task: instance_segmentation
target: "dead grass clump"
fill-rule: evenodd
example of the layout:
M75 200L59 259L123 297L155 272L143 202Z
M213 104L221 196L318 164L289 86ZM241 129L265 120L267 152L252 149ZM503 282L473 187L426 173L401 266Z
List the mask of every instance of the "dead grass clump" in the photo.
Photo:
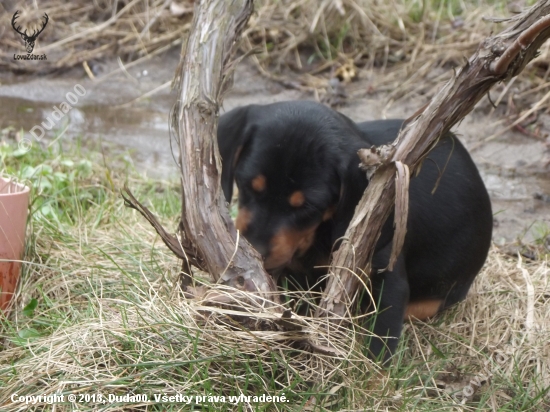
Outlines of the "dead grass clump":
M2 411L43 410L50 407L46 399L28 407L12 400L11 395L28 396L63 394L67 400L69 395L89 395L81 401L54 405L56 410L160 410L179 410L189 408L186 404L154 397L181 395L193 397L193 404L211 410L228 411L254 407L254 401L240 401L235 405L229 404L229 396L284 395L288 401L276 406L281 410L295 410L296 405L305 405L314 396L322 404L345 405L358 398L372 396L367 393L352 391L365 385L364 377L376 371L363 352L359 331L335 330L327 338L337 357L316 355L294 343L316 334L321 327L320 320L303 320L303 332L249 331L233 319L244 313L202 306L200 302L185 300L177 284L179 262L161 244L154 230L135 212L125 207L115 187L121 187L127 178L137 196L148 200L148 207L168 226L175 227L181 206L176 183L153 182L135 179L100 165L101 155L96 152L90 172L82 176L76 174L67 187L44 188L35 197L32 218L32 234L23 275L13 311L8 318L0 317L0 401ZM67 152L52 151L50 157L40 158L54 176L67 172L63 165L70 164ZM36 163L41 150L34 146L17 164ZM129 394L147 395L148 401L130 402L108 398ZM204 395L225 396L226 400L197 401L195 397ZM107 397L106 404L89 398L100 393ZM56 216L44 215L43 204L50 205ZM265 312L254 315L260 321L273 316ZM98 189L98 193L88 193L91 185ZM33 187L40 187L38 175ZM63 207L53 207L62 200Z
M482 272L477 279L465 302L443 316L437 318L427 324L411 324L406 327L403 358L403 364L417 365L422 362L421 370L415 371L416 381L422 382L425 400L443 397L467 406L484 405L483 410L527 410L546 411L550 406L550 305L549 265L547 261L527 261L505 255L493 250Z
M493 250L465 302L425 323L407 324L393 366L384 374L366 358L364 340L367 333L358 327L326 330L323 319L302 318L300 331L252 331L233 320L244 312L202 306L200 301L185 301L177 285L179 263L162 244L153 230L136 212L125 208L116 190L129 176L105 167L98 152L88 172L50 187L43 186L33 205L31 244L15 307L9 318L0 317L0 402L2 411L55 409L44 400L28 406L12 401L11 396L64 395L67 402L54 405L56 410L189 410L190 406L163 396L192 396L193 406L214 411L267 409L285 411L322 410L471 410L548 411L550 404L550 340L549 269L547 260L525 261ZM130 185L138 198L147 199L151 211L175 228L181 208L177 183L153 182L131 177ZM36 146L25 156L10 160L16 165L39 163L50 168L51 177L70 173L69 151L53 151L47 156ZM285 402L259 403L246 399L230 405L229 396L285 396ZM331 350L312 353L299 344L306 339ZM271 313L248 314L261 323ZM132 402L114 396L147 395ZM77 403L68 402L68 395L87 396ZM44 204L57 211L55 215L45 215Z
M293 343L311 335L324 334L320 319L304 319L305 329L300 332L249 331L231 319L236 313L229 310L202 306L198 303L185 300L175 287L177 275L172 257L152 250L153 260L130 251L136 243L147 249L152 242L150 229L137 223L141 218L127 210L126 223L116 225L118 234L97 230L89 235L84 245L77 246L78 230L66 232L66 244L50 246L48 262L42 265L29 264L26 278L19 296L19 305L13 322L5 321L4 348L0 353L0 398L9 399L14 392L20 396L64 394L66 400L69 395L96 394L119 396L128 394L147 395L147 402L108 401L109 410L145 410L152 407L163 410L172 403L177 411L186 404L163 401L154 396L192 396L192 405L223 411L255 406L253 401L240 401L235 405L229 404L229 396L284 396L289 404L280 404L280 410L291 410L315 397L323 405L346 405L363 397L363 402L373 394L353 391L365 387L365 378L376 371L363 352L360 339L348 329L332 331L332 336L324 336L339 355L334 357L311 354ZM76 403L83 410L97 410L99 402L86 401L56 405L56 410L73 410ZM35 314L30 316L22 309L33 296L40 301ZM19 411L22 405L8 401L1 406L4 411ZM197 401L196 396L212 395L226 399ZM45 408L48 402L38 402L34 407ZM255 315L261 320L272 316L260 313Z
M321 97L331 91L330 78L338 78L346 83L360 77L370 79L367 87L352 91L350 97L361 97L374 92L383 92L387 101L391 102L412 94L431 96L449 75L449 69L460 66L490 33L499 30L499 25L485 18L505 17L521 10L513 3L487 1L471 2L449 0L438 2L411 0L378 1L370 0L255 0L255 11L245 32L241 46L243 51L255 51L252 60L263 74L288 86L312 91ZM189 31L193 8L193 0L101 0L90 2L79 0L68 3L52 0L42 1L39 7L17 0L0 15L1 37L0 68L20 72L51 72L83 64L89 76L97 75L94 64L108 58L120 57L125 65L154 57L183 41ZM530 64L515 83L513 107L523 108L522 99L529 104L539 101L534 113L548 109L547 94L549 87L548 44L542 48L540 57ZM35 54L47 54L47 60L32 61L14 60L14 53L24 53L24 42L11 27L11 18L15 10L21 10L20 24L31 29L46 12L50 18L48 26L38 38ZM523 127L524 118L516 121Z
M107 0L62 2L58 0L46 0L40 2L39 8L24 1L16 1L9 10L5 9L0 18L0 25L4 29L0 40L2 52L0 56L0 68L21 72L48 72L72 67L85 63L93 67L93 62L110 57L119 56L129 62L144 56L151 56L180 43L189 30L193 7L191 1L185 2L179 7L171 6L172 1L160 0L133 0L129 1ZM11 26L12 14L18 9L22 12L17 24L32 31L32 25L37 23L46 12L50 19L47 27L38 39L34 54L47 54L47 60L30 61L14 60L13 53L24 54L23 41Z
M301 319L302 331L288 332L247 330L233 320L234 313L230 310L203 306L198 302L184 300L176 285L177 265L172 256L161 247L151 248L156 234L137 214L114 203L109 211L118 217L94 228L93 222L62 228L63 243L53 241L61 235L51 227L42 227L36 249L43 262L29 263L12 320L2 320L4 349L0 354L0 399L7 399L16 392L19 396L61 393L65 395L100 394L104 396L147 395L147 402L108 401L109 410L165 410L169 405L177 410L186 407L154 396L192 396L194 405L222 411L267 406L246 401L229 405L229 396L284 395L288 402L271 404L274 410L311 410L316 403L318 410L358 409L376 410L430 410L464 407L468 410L547 410L550 403L550 355L548 344L550 338L549 271L547 261L519 262L494 250L466 301L430 322L409 324L406 328L398 356L386 377L365 356L362 330L342 329L327 333L322 319ZM310 352L295 343L308 338L320 343L329 342L334 356ZM24 308L32 297L40 301L34 313L29 315ZM79 402L79 410L97 410L98 403ZM21 410L21 405L7 401L1 408L6 411ZM56 410L73 410L74 403L56 405ZM226 397L200 401L196 397L206 395ZM269 313L250 314L260 320L271 317ZM38 410L47 406L43 401L34 406Z
M264 68L279 68L288 67L297 71L317 74L351 61L356 65L370 69L377 67L382 69L401 64L417 77L424 76L429 69L447 65L456 66L478 46L479 42L495 28L494 24L483 20L484 17L501 16L508 13L499 2L475 3L446 1L434 3L411 0L384 2L373 0L256 0L255 5L256 13L251 19L245 35L245 49L258 49L257 58ZM92 2L76 1L66 4L57 0L45 0L36 9L19 0L1 16L1 22L5 31L0 41L5 51L0 61L2 66L25 71L45 71L58 68L67 68L90 60L113 56L122 56L128 61L157 52L172 44L179 44L187 33L193 9L192 0L134 0L130 1L104 0ZM37 52L49 54L48 60L40 63L13 61L12 52L22 48L22 40L10 27L11 16L16 9L22 10L20 22L24 27L37 21L46 12L50 17L49 27L40 36Z

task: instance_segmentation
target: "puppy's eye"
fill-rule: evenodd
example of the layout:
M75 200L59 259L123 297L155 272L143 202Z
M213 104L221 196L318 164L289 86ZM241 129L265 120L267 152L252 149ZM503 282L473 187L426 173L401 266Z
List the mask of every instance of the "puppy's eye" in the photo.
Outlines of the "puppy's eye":
M290 205L295 208L297 208L303 206L306 200L305 197L304 193L301 191L295 191L290 195L288 200Z
M260 174L259 174L251 180L251 186L253 190L259 193L259 192L263 192L266 188L266 179L264 175Z

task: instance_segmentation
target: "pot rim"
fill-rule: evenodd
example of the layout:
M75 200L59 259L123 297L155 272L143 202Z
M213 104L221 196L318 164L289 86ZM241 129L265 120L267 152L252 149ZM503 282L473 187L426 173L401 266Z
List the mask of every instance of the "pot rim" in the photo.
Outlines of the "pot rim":
M0 175L0 198L4 197L22 195L27 195L30 191L30 187L21 183L16 182L14 179L9 177ZM14 185L16 190L9 193L4 193L3 190L5 190L5 185L11 185L13 189Z

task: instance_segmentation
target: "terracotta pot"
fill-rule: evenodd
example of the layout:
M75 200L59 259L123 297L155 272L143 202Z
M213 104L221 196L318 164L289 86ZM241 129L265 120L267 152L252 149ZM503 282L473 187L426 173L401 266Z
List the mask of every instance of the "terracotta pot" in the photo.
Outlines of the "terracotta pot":
M30 189L26 186L12 182L0 176L0 310L7 311L16 288L20 276L21 268L21 260L23 255L25 243L26 224L28 212L28 206L30 194Z

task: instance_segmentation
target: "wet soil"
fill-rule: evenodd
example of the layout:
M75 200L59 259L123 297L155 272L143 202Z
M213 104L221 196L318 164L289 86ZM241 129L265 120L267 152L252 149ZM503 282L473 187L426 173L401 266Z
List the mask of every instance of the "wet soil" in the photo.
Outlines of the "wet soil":
M171 178L177 176L178 171L170 150L168 122L169 112L177 97L168 86L175 72L179 56L178 50L174 50L156 59L127 69L126 74L112 61L92 66L97 80L92 80L81 70L76 69L61 75L35 76L0 75L0 130L10 127L24 130L27 138L34 144L37 138L28 132L51 116L55 106L59 108L64 101L73 108L41 136L40 129L34 129L36 135L45 141L56 138L67 139L80 138L84 143L102 141L111 150L118 153L126 152L139 170L155 178ZM482 141L502 128L502 115L498 109L491 115L489 102L485 99L454 129L471 153L480 170L492 199L495 218L494 241L500 244L520 239L531 241L550 231L550 155L545 140L525 135L516 130L508 131L487 142ZM369 73L368 77L345 86L350 96L339 110L356 121L383 118L408 117L428 101L426 96L409 96L388 106L387 95L371 89L373 73ZM225 98L223 111L245 104L271 102L294 99L315 99L312 93L287 88L278 83L265 79L248 62L242 62L236 71L234 87ZM550 116L543 115L538 118L542 136L550 134ZM77 83L85 89L85 95L78 96L75 105L69 102L67 92L73 92ZM139 98L154 89L159 89L148 97Z

